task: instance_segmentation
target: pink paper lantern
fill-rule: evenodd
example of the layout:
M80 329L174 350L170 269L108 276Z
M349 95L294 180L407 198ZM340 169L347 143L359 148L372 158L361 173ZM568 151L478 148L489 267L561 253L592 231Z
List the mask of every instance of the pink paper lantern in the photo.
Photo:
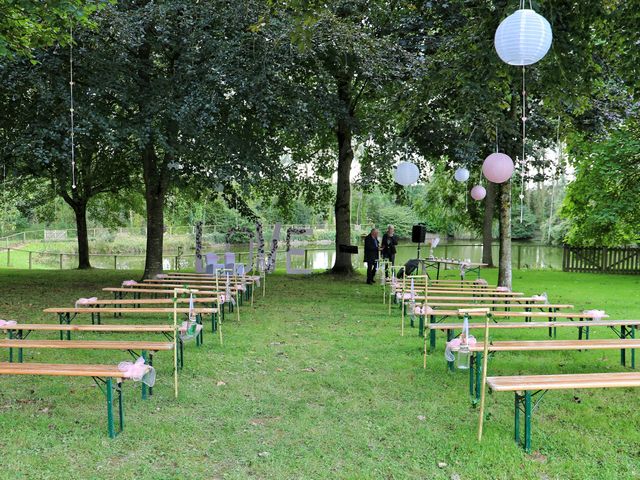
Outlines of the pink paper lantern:
M479 201L483 200L486 196L486 190L483 186L477 185L476 184L471 190L470 194L473 199L477 201Z
M490 181L497 184L503 183L510 179L514 171L514 164L512 160L508 155L501 153L493 153L486 158L483 163L482 170L485 177Z

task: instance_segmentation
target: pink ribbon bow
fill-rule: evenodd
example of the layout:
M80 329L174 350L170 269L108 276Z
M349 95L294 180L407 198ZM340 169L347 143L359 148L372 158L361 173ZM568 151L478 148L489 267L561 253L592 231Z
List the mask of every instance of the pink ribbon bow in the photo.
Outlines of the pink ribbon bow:
M479 285L488 286L488 284L487 280L483 279L479 278L481 279L476 279L474 282L474 284Z
M445 358L449 361L454 361L455 359L453 352L454 350L458 350L463 343L463 337L462 336L453 339L447 343L445 353ZM470 347L474 346L477 342L474 336L469 336L467 339L466 344Z
M164 279L168 278L168 275L166 274L158 273L160 274L156 274L155 277L157 279Z
M587 310L582 313L584 313L589 315L593 315L593 320L600 321L606 314L604 310Z
M434 311L431 307L427 306L421 306L417 305L414 310L416 315L430 315L434 313Z
M445 358L451 362L455 360L455 358L453 354L453 350L460 349L461 345L466 345L470 348L476 344L476 339L469 334L469 330L468 319L465 317L463 324L462 332L460 336L449 341L446 346L445 353Z
M138 284L138 282L134 280L126 280L122 282L122 286L125 287L130 286L134 286Z
M194 322L188 321L183 321L180 327L180 334L183 339L189 339L194 337L198 335L202 329L202 325ZM193 333L189 333L189 329L195 326Z
M145 360L143 357L139 357L135 362L126 361L118 363L118 370L124 373L124 376L135 381L141 381L151 387L155 384L155 368L145 364Z
M89 305L94 303L97 299L97 297L93 297L85 298L83 297L78 299L75 303L75 307L78 308L79 305Z
M496 286L496 291L499 292L509 292L511 291L508 287L504 286L498 286L497 288Z
M17 325L17 321L11 320L4 320L0 319L0 327L6 327L10 326Z
M533 295L531 298L535 301L541 301L548 302L548 298L546 293L542 293L541 295Z

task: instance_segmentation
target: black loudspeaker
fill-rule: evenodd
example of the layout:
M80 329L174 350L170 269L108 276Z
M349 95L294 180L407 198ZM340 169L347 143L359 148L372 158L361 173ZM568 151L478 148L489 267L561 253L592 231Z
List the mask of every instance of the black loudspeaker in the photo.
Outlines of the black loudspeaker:
M342 253L354 254L358 254L358 246L354 246L341 244L339 246L339 252Z
M427 229L425 225L414 225L412 228L412 242L415 243L424 243L426 237Z

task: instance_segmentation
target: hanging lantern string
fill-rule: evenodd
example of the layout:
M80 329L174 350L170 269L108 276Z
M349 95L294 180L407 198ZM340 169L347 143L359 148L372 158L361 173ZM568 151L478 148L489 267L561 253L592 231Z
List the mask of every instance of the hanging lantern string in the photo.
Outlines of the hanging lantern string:
M553 218L555 198L556 182L555 174L555 170L552 174L552 190L551 201L549 210L548 233L548 242L550 242L551 237L551 233ZM557 125L556 145L557 151L557 165L560 165L562 160L562 151L560 141L560 137L559 133L560 127L560 116L559 114ZM556 169L557 172L557 166Z
M71 151L72 186L72 189L76 190L75 161L75 150L74 127L74 95L73 56L73 27L70 25L70 80L69 84L70 88L70 129Z
M522 68L522 147L521 170L521 181L520 204L520 223L523 223L524 194L526 161L525 157L526 151L525 152L526 140L526 124L527 120L526 111L526 68L524 65Z

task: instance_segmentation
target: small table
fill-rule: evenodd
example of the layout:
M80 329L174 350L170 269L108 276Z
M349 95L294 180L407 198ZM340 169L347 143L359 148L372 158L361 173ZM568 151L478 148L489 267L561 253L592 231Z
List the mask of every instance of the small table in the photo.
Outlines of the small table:
M480 276L480 268L489 266L488 264L482 263L466 262L459 260L436 258L427 258L425 259L419 259L421 266L422 274L426 274L426 270L431 267L436 269L436 279L439 279L441 265L443 265L446 270L447 265L459 266L461 274L460 273L461 280L464 280L466 272L475 272L479 280Z

